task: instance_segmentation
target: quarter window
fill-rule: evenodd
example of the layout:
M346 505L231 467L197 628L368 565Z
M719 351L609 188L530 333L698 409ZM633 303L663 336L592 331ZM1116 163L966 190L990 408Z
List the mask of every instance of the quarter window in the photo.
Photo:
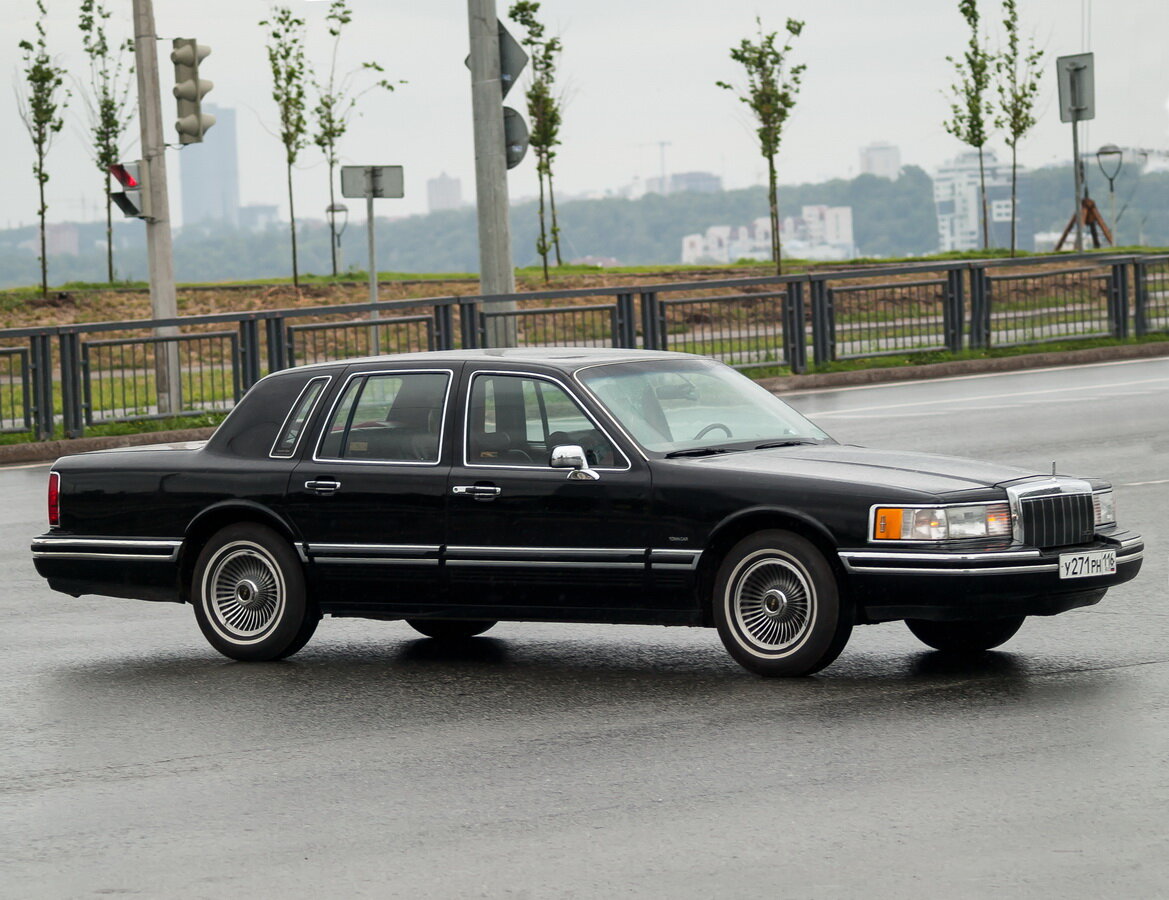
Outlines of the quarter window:
M472 384L467 431L467 463L473 465L528 466L547 466L553 447L564 445L581 445L592 466L614 466L617 457L615 449L574 400L556 384L537 378L509 375L488 374L476 376Z
M326 385L330 381L329 377L320 377L313 379L305 386L285 421L283 428L271 451L271 457L289 458L295 454L305 425Z
M330 419L319 448L318 458L370 461L433 463L438 461L442 420L449 376L445 373L380 373L353 378L348 384Z

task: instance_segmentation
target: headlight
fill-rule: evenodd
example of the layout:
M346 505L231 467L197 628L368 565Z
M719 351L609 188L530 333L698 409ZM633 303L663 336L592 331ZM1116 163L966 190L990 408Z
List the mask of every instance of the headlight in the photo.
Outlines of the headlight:
M1094 526L1113 524L1117 522L1115 496L1112 490L1093 492Z
M975 538L1012 537L1012 525L1009 503L1000 503L916 508L902 507L879 507L874 510L871 537L872 541L942 541Z

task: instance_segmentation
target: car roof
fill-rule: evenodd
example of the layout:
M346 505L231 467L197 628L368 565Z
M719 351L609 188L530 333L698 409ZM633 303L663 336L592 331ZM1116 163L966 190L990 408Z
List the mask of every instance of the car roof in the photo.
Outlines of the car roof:
M433 351L354 358L298 367L297 371L314 368L366 364L407 363L434 363L471 362L491 364L500 362L537 364L571 372L583 367L596 364L673 359L693 359L702 358L688 353L617 348L574 347L550 347L528 348L521 347L463 350Z

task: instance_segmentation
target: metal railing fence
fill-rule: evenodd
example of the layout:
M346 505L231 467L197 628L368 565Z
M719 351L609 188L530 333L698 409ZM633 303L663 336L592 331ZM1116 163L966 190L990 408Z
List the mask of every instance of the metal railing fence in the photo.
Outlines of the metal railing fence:
M503 336L519 347L582 346L681 350L717 357L740 369L805 372L809 364L928 351L945 351L1169 332L1169 255L1081 256L984 260L871 267L802 274L539 292L502 296L457 296L48 327L0 330L0 432L30 431L36 439L49 439L59 424L67 436L81 436L87 426L109 422L229 410L262 375L287 367L366 355L483 347ZM176 383L160 406L160 372ZM502 300L515 301L514 308L499 308Z

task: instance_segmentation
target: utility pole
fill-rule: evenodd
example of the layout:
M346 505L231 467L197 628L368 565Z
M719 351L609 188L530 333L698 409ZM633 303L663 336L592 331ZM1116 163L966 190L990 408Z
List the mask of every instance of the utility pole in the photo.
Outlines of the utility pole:
M499 25L494 0L467 0L470 47L469 64L471 75L481 292L484 296L515 294L515 282L511 243L504 128L501 110L502 96ZM515 317L490 319L487 337L488 346L503 347L516 345ZM514 299L490 303L492 312L508 312L517 309Z
M667 177L666 160L666 148L672 145L670 141L659 141L660 162L661 194L664 196L670 193Z
M172 239L169 211L165 154L157 52L157 37L151 0L133 0L134 36L142 158L148 174L150 218L146 219L146 230L152 314L154 318L173 318L177 316ZM172 342L156 343L156 380L159 413L176 414L181 408L181 384L177 346ZM178 328L171 326L155 330L157 338L178 335Z

